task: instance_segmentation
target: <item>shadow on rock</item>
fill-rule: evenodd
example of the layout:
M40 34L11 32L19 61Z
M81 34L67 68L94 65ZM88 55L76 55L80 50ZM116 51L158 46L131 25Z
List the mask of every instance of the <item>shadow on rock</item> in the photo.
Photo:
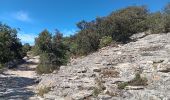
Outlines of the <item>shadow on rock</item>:
M4 100L12 99L19 100L17 99L21 100L19 99L23 100L24 98L24 100L29 98L30 97L34 95L34 93L30 90L27 88L25 87L30 86L37 84L36 83L36 79L27 78L23 77L0 77L0 88L1 86L0 93L0 100L3 99L3 100L6 99Z
M35 95L35 93L29 90L24 88L22 89L14 88L16 89L10 89L5 92L2 94L0 94L0 100L2 99L5 100L10 100L8 99L17 100L27 100L31 97Z

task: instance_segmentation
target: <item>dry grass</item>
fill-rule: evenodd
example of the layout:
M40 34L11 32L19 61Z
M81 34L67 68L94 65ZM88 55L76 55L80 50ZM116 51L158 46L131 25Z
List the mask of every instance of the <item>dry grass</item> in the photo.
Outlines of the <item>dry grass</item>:
M139 73L137 73L134 79L130 80L132 81L125 82L118 84L118 89L123 89L127 86L129 85L132 86L144 86L149 85L147 83L147 79L143 77L141 77Z
M52 89L49 87L43 87L38 89L38 93L37 94L42 97L43 97L45 93L46 94Z
M96 87L93 89L93 96L96 97L102 92L102 90Z
M107 78L111 77L115 78L119 76L120 73L117 71L113 69L105 69L99 74L103 77L101 78Z
M108 92L110 91L107 92L105 93L112 97L118 96L120 94L113 92Z
M154 46L148 47L140 48L141 51L155 51L159 50L163 48L163 46L161 46L157 45L159 46Z
M97 78L95 79L96 83L96 87L94 87L93 92L93 96L96 97L103 91L106 89L106 88L102 82L102 79L101 78Z

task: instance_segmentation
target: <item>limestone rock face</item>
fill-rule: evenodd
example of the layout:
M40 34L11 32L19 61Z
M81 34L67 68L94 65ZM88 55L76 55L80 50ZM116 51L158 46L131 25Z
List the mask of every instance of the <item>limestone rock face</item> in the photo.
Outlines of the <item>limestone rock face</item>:
M132 42L122 45L117 46L119 47L106 47L101 49L97 52L91 54L85 57L78 58L76 59L72 59L67 66L61 66L60 70L54 73L46 75L41 76L41 80L39 84L36 88L45 87L50 87L53 89L43 97L44 99L55 100L87 100L146 100L170 100L170 33L164 34L153 34L145 36L145 34L144 33L137 35L133 36L134 39L138 39L134 42ZM146 86L131 86L129 85L124 88L126 89L118 89L118 84L130 81L134 78L136 73L140 73L142 77L146 78L148 81Z

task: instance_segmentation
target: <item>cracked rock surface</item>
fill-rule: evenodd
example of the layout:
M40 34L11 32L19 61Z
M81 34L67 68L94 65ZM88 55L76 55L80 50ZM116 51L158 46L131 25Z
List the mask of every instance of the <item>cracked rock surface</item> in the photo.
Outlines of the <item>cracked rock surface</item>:
M61 66L60 70L56 73L41 76L42 81L38 84L37 89L41 87L47 86L52 88L50 92L44 95L44 99L55 100L115 100L170 100L170 33L165 34L153 34L140 38L138 38L135 42L131 42L124 45L120 45L117 47L106 47L101 49L97 52L91 54L85 57L78 58L76 59L72 59L67 66ZM127 82L133 79L138 72L140 71L141 77L145 77L148 81L146 86L128 86L123 90L118 89L118 83L123 82Z

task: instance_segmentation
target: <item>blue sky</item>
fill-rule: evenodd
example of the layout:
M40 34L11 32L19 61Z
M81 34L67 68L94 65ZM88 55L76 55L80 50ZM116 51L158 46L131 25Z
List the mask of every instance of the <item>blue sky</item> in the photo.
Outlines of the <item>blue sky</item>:
M118 9L133 5L147 5L149 9L153 12L160 10L162 10L165 5L170 1L168 0L0 0L0 22L6 23L7 24L14 28L20 28L21 30L18 35L22 42L25 43L29 43L33 44L34 43L34 39L42 30L47 29L52 32L56 29L59 29L66 36L73 34L77 31L76 23L82 20L90 21L91 20L95 19L95 17L100 16L105 16L117 9Z

